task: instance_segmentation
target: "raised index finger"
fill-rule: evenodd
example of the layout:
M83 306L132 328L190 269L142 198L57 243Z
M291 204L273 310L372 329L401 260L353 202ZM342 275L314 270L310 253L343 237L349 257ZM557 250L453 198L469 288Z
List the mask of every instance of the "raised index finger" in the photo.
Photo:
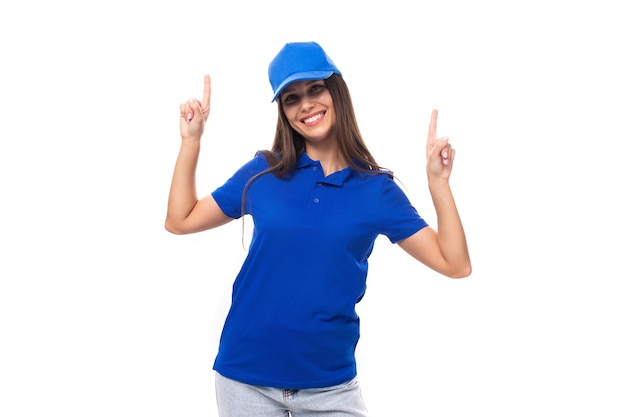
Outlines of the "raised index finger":
M436 140L437 130L437 121L438 113L437 109L434 109L431 114L430 124L429 125L428 140L433 142Z
M208 108L210 103L211 87L211 82L210 77L208 74L204 76L204 89L202 101L202 106L203 110Z
M426 150L427 158L430 154L430 153L434 147L437 139L437 120L438 112L435 108L431 113L431 117L429 127L428 135L426 143Z

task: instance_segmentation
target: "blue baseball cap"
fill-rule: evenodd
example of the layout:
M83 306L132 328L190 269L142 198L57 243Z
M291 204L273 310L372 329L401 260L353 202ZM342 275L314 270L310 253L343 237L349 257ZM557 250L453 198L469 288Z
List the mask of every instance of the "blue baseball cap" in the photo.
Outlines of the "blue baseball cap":
M319 44L315 42L294 42L286 44L271 62L268 69L269 80L274 93L272 101L275 101L285 87L293 82L303 80L309 80L326 79L334 73L341 75L341 73Z

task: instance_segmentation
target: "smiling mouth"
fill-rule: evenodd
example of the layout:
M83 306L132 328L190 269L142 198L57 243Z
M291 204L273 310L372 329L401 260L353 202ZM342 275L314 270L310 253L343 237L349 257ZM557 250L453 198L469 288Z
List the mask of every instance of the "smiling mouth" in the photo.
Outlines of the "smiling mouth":
M304 124L310 124L315 122L319 120L323 117L324 113L319 113L315 115L305 119L303 121Z

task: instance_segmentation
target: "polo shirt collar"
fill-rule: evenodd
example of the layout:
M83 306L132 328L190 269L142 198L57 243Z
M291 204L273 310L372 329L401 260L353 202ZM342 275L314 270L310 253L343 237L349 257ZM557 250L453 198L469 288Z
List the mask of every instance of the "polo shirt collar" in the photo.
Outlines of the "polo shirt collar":
M347 180L353 172L353 170L351 167L347 167L347 168L333 173L326 177L320 178L320 182L331 185L342 186ZM299 169L305 168L311 166L315 164L319 165L319 161L315 161L310 158L306 153L302 153L298 158L296 164L296 168Z

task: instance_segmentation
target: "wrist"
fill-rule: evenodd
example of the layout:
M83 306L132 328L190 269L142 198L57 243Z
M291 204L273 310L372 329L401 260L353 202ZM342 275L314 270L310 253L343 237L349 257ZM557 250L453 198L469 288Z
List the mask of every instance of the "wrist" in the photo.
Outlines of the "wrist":
M432 189L449 188L449 179L447 178L435 177L437 178L430 178L429 176L428 181L428 186L432 191Z
M190 135L181 135L181 139L183 143L197 143L199 144L201 140L201 138L200 136Z

